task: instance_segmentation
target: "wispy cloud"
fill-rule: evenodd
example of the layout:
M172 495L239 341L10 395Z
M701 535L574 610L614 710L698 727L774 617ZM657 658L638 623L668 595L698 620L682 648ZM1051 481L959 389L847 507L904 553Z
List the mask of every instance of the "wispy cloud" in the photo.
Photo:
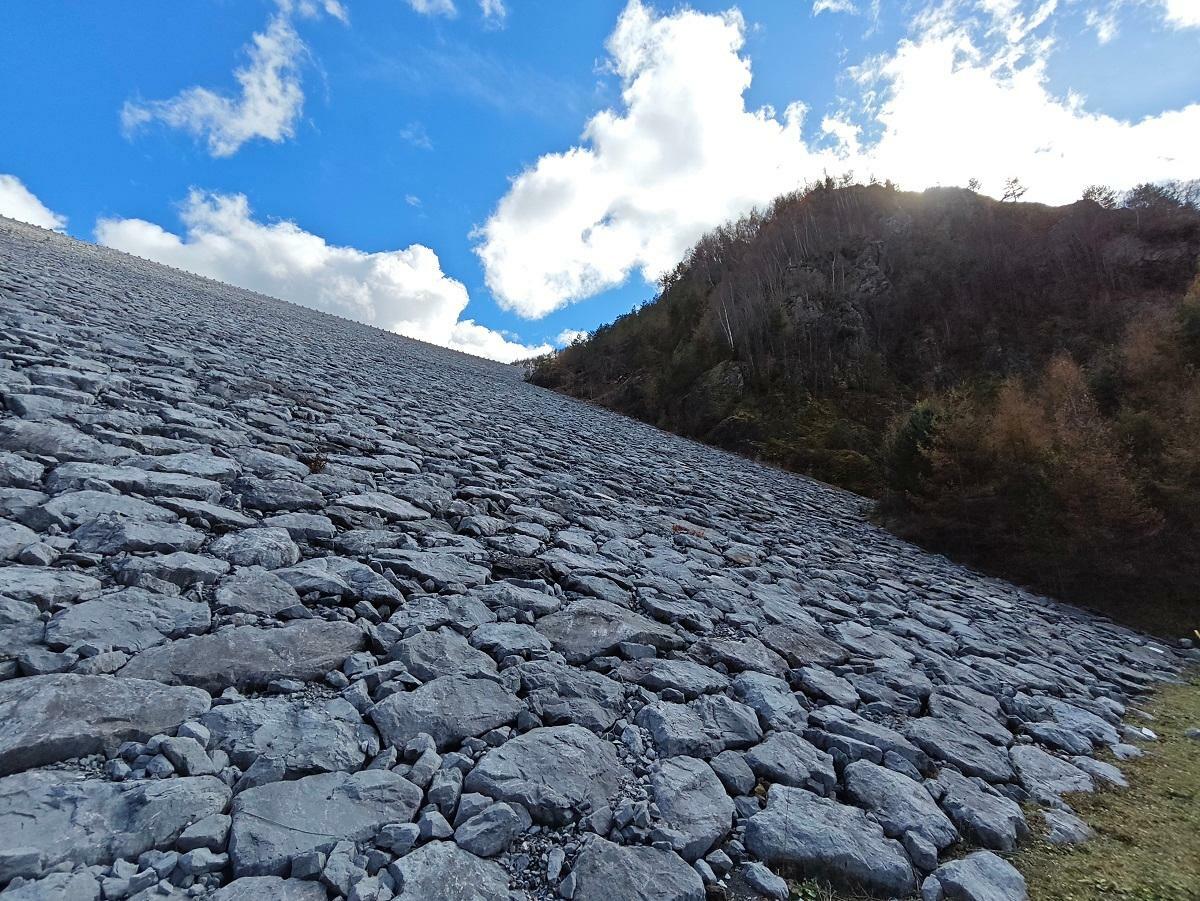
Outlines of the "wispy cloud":
M400 130L399 137L405 142L417 148L424 150L433 150L433 144L423 124L419 121L414 121L409 123Z
M465 44L448 42L438 46L414 46L402 54L381 54L364 45L362 51L362 76L393 85L418 96L456 95L510 116L531 116L551 120L580 113L591 86L584 87L549 76L529 66Z
M258 138L278 143L293 136L305 102L300 69L308 51L292 23L296 15L311 19L324 12L344 22L349 20L346 8L337 0L327 0L319 5L313 0L277 0L277 8L264 31L255 33L247 49L248 63L233 73L239 89L232 95L222 94L205 87L193 86L166 100L127 100L119 114L123 130L128 138L155 121L185 131L205 140L210 154L215 157L232 157L246 142Z
M457 9L453 0L407 0L409 6L417 13L428 16L441 16L452 18L457 15Z

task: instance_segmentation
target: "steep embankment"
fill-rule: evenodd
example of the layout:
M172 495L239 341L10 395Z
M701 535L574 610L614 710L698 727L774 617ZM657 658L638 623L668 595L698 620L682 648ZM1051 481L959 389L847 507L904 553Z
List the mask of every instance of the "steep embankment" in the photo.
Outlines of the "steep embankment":
M926 554L865 521L860 498L651 428L523 383L501 367L0 220L0 771L0 889L17 897L185 898L212 888L217 901L249 897L439 900L549 898L699 901L734 876L775 893L775 871L801 870L897 895L969 878L978 890L1020 899L1020 877L999 857L977 850L966 865L947 860L977 847L1009 851L1028 827L1016 800L1042 800L1113 777L1092 753L1146 736L1123 722L1127 707L1178 669L1184 655L1149 638Z
M1110 609L1185 635L1200 585L1199 470L1189 459L1200 455L1200 296L1183 301L1200 259L1200 212L1150 188L1129 198L1130 208L1106 209L1088 200L1062 208L998 202L958 188L905 193L881 186L854 186L780 198L770 211L706 235L667 280L659 298L535 366L531 380L707 442L886 500L891 523L932 546L1084 603L1111 603Z

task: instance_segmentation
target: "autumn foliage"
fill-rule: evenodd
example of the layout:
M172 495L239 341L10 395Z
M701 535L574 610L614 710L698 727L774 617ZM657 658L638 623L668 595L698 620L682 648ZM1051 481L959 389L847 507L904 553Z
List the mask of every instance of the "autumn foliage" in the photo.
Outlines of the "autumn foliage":
M1088 199L1063 208L992 200L959 188L908 194L887 185L840 185L826 181L703 238L649 304L532 367L531 381L603 404L648 422L878 497L882 522L926 545L1063 598L1105 609L1144 625L1182 634L1200 623L1200 284L1195 281L1200 250L1200 219L1195 186L1141 186L1121 197L1095 188Z

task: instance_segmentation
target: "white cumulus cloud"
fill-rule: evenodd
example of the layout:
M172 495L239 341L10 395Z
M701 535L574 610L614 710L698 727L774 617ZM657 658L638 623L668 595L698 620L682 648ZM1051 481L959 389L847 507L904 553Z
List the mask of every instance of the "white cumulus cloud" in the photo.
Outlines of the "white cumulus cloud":
M622 109L601 111L586 124L582 146L544 156L517 178L489 220L477 231L477 252L484 265L488 286L501 304L525 316L536 317L622 282L635 268L651 279L675 264L690 245L709 228L797 184L805 173L820 172L822 163L837 162L832 155L811 152L800 137L804 107L793 105L780 118L769 109L747 110L743 96L751 77L749 62L739 55L746 28L737 10L711 16L687 9L661 17L634 0L623 11L608 44L612 67L622 81Z
M550 345L527 347L469 319L460 319L470 299L464 284L444 274L435 251L418 244L399 250L370 253L352 247L336 246L288 221L265 223L255 219L245 196L192 191L182 206L181 216L185 231L180 236L142 219L101 219L96 225L96 238L101 244L235 285L419 339L505 362L549 351Z
M210 154L216 158L234 155L248 141L259 138L278 143L293 136L303 108L304 96L300 71L308 49L293 26L293 17L315 18L322 11L344 22L348 21L347 9L337 0L327 0L319 6L311 0L277 0L277 8L264 31L255 33L247 49L248 63L234 72L239 90L231 97L200 86L189 87L170 99L149 101L126 101L121 111L121 123L125 134L131 137L142 128L156 121L206 140Z
M1200 0L1160 0L1164 7L1166 18L1169 23L1177 27L1200 27Z
M1018 176L1029 189L1025 199L1055 203L1073 201L1087 183L1127 187L1140 181L1195 177L1195 135L1200 133L1200 103L1131 121L1092 111L1081 94L1052 92L1047 74L1055 0L978 0L983 16L964 15L955 2L924 8L897 49L847 71L860 99L804 132L806 105L799 99L782 112L747 108L744 95L751 82L751 63L742 53L746 27L738 11L707 15L684 7L665 16L630 0L607 43L611 69L621 78L621 106L597 113L585 126L580 146L544 155L517 177L475 238L488 286L502 306L533 318L621 283L634 270L651 280L673 267L702 233L827 173L892 179L908 190L980 179L984 190L998 196L1006 178Z
M67 221L65 217L49 209L17 177L10 174L0 174L0 215L45 228L61 231L65 229Z

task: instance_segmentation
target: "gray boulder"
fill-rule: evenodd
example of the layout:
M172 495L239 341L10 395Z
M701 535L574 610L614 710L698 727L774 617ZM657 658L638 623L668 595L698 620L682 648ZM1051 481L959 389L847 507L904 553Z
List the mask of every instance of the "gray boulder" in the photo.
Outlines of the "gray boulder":
M932 758L950 763L966 775L984 778L990 782L999 783L1010 781L1014 774L1008 750L1004 747L995 745L985 738L953 721L936 717L923 717L910 722L905 731L908 738Z
M125 785L97 779L82 779L69 772L32 771L0 778L0 860L6 861L9 876L38 877L63 861L76 865L107 864L116 859L134 859L151 848L169 847L190 823L226 809L231 790L214 776L176 778Z
M658 807L663 826L673 849L689 862L695 862L723 840L731 829L734 813L734 805L709 763L690 757L673 757L665 760L651 775L650 784L651 796Z
M287 529L274 527L260 527L223 535L214 542L209 549L211 553L237 566L257 566L270 570L293 565L300 559L300 551Z
M44 610L97 595L101 589L101 582L94 577L73 571L34 566L8 565L0 568L0 595L14 600L32 603Z
M1059 801L1064 793L1093 791L1094 785L1092 778L1088 773L1068 762L1052 755L1035 745L1018 745L1013 747L1011 755L1020 782L1033 797L1043 803L1053 804Z
M82 523L71 534L79 551L109 555L125 552L134 553L154 552L166 554L176 552L193 552L199 549L205 540L205 534L182 523L152 522L111 515L107 515Z
M377 769L350 774L342 772L318 774L293 781L277 782L244 790L234 798L229 849L234 876L285 875L293 858L312 852L327 852L340 841L367 841L385 824L410 821L421 803L421 792L411 782L387 770Z
M57 614L46 624L45 642L51 649L61 650L86 641L96 646L134 654L160 644L167 640L207 631L212 623L208 604L181 597L161 594L137 588L127 588L70 607Z
M495 677L497 672L495 661L487 654L471 645L465 638L447 627L434 631L422 631L397 643L389 652L390 659L401 662L416 679L427 682L442 676L455 675L470 677Z
M275 574L260 567L249 567L238 570L233 574L223 578L217 585L214 598L217 609L235 613L239 612L272 617L300 604L299 595L293 587Z
M573 901L666 901L704 901L706 896L703 882L697 872L674 853L646 846L622 846L597 837L590 842L579 855L567 880L573 887Z
M484 584L490 576L490 571L486 568L469 562L459 555L448 553L437 553L399 549L381 549L374 555L374 559L401 574L423 582L431 582L436 590L444 590L452 587L467 588Z
M520 896L508 888L508 873L497 863L483 859L460 848L452 841L432 841L396 860L387 870L397 885L396 901L518 901Z
M578 725L539 728L512 739L487 753L471 771L464 782L464 791L483 794L495 799L520 803L539 824L563 825L604 804L617 792L622 777L629 774L620 763L612 745Z
M730 685L728 677L709 667L691 660L653 657L623 662L615 675L623 681L636 683L656 692L669 688L679 691L689 700L704 694L722 691Z
M78 756L114 751L123 741L143 741L160 732L169 732L210 709L210 697L199 689L169 687L155 682L101 675L52 674L0 682L0 720L5 726L0 732L0 776Z
M638 713L636 719L638 725L649 730L659 754L663 756L688 756L709 758L724 750L746 748L761 740L762 732L755 711L723 695L706 695L686 705L660 701L645 706Z
M524 706L518 698L495 681L488 679L473 679L462 676L443 676L426 683L414 691L392 694L371 708L369 714L387 744L400 748L421 733L427 733L433 737L439 749L444 749L466 738L476 736L514 720Z
M583 663L598 655L610 652L623 642L651 645L662 652L679 647L683 643L678 635L670 628L624 608L602 600L589 598L572 602L566 607L538 620L536 627L570 663Z
M352 705L339 698L316 704L293 701L283 698L258 698L215 707L201 718L201 722L211 733L210 745L227 753L232 763L245 771L260 757L266 757L279 762L284 778L291 779L321 772L354 771L363 765L365 756L360 746L365 731L372 732Z
M103 491L87 490L65 492L26 512L21 518L25 524L38 529L44 529L54 524L64 529L72 529L101 517L114 517L147 522L176 522L179 518L171 510L138 498Z
M484 858L497 856L507 850L514 840L531 825L531 818L521 805L498 801L465 821L454 830L454 839L463 850Z
M519 678L530 709L547 725L579 724L593 731L602 732L611 727L621 714L624 692L620 683L598 673L547 661L530 661L518 665L513 670Z
M818 749L801 737L792 732L773 732L765 741L749 750L744 757L756 776L768 782L804 788L821 795L830 795L838 783L832 756Z
M773 729L788 730L802 730L807 722L807 714L786 682L780 678L755 671L747 671L738 675L733 681L733 689L738 698L757 712L759 717Z
M924 785L896 772L863 760L854 762L844 768L844 780L848 797L871 812L889 837L902 838L905 833L913 832L925 839L940 851L952 844L959 837L952 823L939 808Z
M110 565L117 582L128 585L136 585L145 577L168 582L185 589L197 583L211 585L229 570L229 564L222 560L203 555L184 552L175 552L170 554L141 557L131 557L119 558Z
M363 647L366 637L356 624L341 622L310 621L275 629L261 629L249 626L226 629L210 634L181 639L139 653L119 672L124 677L152 679L171 685L182 684L195 685L216 694L230 686L242 689L262 689L275 679L315 680L340 667L345 658Z
M869 891L890 896L904 896L916 889L916 879L911 865L900 843L886 837L882 829L861 811L799 789L776 785L769 790L766 809L749 819L744 843L751 852L769 864L795 866L804 874L824 878L837 885L852 887L860 886Z
M287 879L276 876L246 876L232 881L209 896L210 901L327 901L328 895L324 886L319 882L297 879Z
M921 894L922 901L1026 901L1028 895L1025 880L1011 864L989 851L977 851L961 859L952 861L941 866L923 882Z
M73 872L60 872L52 873L39 879L30 879L18 878L13 880L6 889L0 892L5 901L57 901L99 901L101 894L101 888L94 871L84 869Z
M1020 807L1016 802L994 790L982 779L966 777L952 770L947 769L940 771L933 790L940 794L939 805L967 840L982 847L1002 851L1011 851L1027 833L1027 825Z

